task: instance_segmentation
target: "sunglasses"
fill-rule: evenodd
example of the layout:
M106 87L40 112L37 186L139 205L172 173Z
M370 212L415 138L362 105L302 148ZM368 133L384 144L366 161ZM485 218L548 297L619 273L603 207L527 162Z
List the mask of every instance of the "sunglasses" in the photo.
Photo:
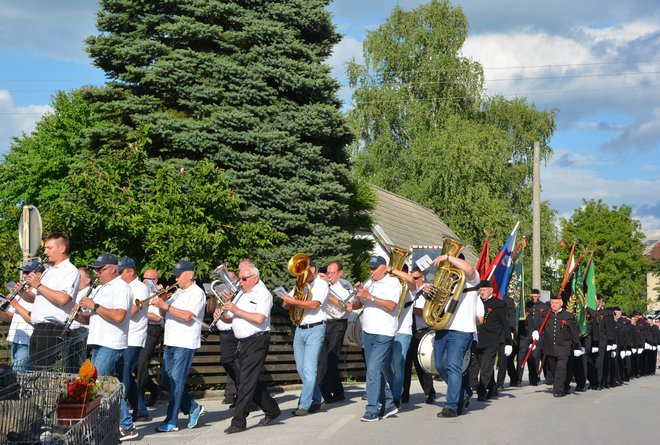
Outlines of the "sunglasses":
M244 281L246 281L250 278L254 276L254 274L252 275L241 277L239 277L240 281L246 282Z

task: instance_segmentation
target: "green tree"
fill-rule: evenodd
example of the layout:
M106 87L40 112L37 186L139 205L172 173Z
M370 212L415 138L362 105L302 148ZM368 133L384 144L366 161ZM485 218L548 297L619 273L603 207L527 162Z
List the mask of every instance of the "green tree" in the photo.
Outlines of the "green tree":
M596 280L598 292L605 296L608 306L618 305L626 312L634 310L642 311L646 310L646 273L649 265L642 256L644 251L643 236L640 230L640 223L631 217L631 208L625 205L611 207L599 200L583 200L583 206L575 210L570 218L561 220L561 235L568 247L574 242L586 250L595 249L594 256L596 267ZM575 247L577 256L580 247Z
M501 245L517 221L530 220L532 161L533 141L540 141L544 160L550 155L549 140L554 130L554 112L540 111L524 99L506 100L501 97L483 98L483 70L480 64L459 54L468 32L467 20L461 9L445 1L436 0L407 12L397 6L384 25L368 33L363 49L365 64L350 63L348 69L350 85L354 88L354 106L349 112L349 123L357 137L351 148L356 173L384 188L407 197L434 210L461 238L478 248L487 232L493 246ZM544 228L546 239L552 235L552 221L548 221Z
M327 0L236 1L162 0L101 0L97 21L98 35L87 38L87 49L96 66L104 70L110 80L105 88L91 92L87 97L102 122L87 134L92 151L117 150L125 146L126 135L142 127L149 142L142 146L149 156L166 159L211 160L226 172L229 185L241 195L241 214L244 220L265 222L278 234L274 247L255 245L252 257L279 265L278 279L290 281L284 265L293 252L304 251L319 260L334 258L347 259L354 229L370 225L367 213L371 197L350 176L346 147L352 136L339 110L340 103L336 95L339 85L330 75L330 68L324 62L339 39L326 8Z

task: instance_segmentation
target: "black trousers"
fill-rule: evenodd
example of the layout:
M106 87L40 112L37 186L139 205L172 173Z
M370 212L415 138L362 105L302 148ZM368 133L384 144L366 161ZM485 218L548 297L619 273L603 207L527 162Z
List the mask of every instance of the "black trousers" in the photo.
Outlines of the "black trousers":
M413 363L415 368L417 376L423 390L425 397L435 397L435 391L433 387L433 376L425 371L419 362L418 355L419 344L422 338L428 331L428 329L423 329L415 332L411 340L411 344L408 350L406 358L404 373L403 389L401 401L404 403L408 403L410 396L410 389Z
M317 377L324 400L332 400L333 397L344 395L344 390L340 376L339 368L344 337L347 330L348 324L347 319L334 320L328 319L326 323L326 327L324 341L319 356L317 371Z
M63 334L64 325L52 323L38 323L34 325L34 330L30 338L29 355L30 353L30 364L32 368L52 368L60 356L62 345L60 338Z
M553 393L565 393L567 372L567 368L569 357L569 355L561 355L557 356L551 355L546 355L546 362L548 369L553 375Z
M495 360L497 355L498 347L493 347L491 348L477 348L470 364L470 387L475 388L478 395L482 396L486 394L487 391L491 392L495 388L494 371Z
M500 344L497 354L498 368L497 377L496 381L498 386L503 386L507 373L511 384L515 384L518 380L515 359L518 352L518 347L514 343L512 353L507 357L504 352L505 344Z
M239 339L238 349L239 353L240 379L238 385L238 390L234 414L231 425L242 428L246 428L246 419L249 414L250 404L253 400L268 417L276 418L281 412L277 403L269 393L264 383L260 381L260 376L264 366L269 347L270 336L268 332L262 332L243 339Z
M150 378L148 373L149 365L154 352L158 345L162 343L163 335L163 327L156 324L149 324L148 326L145 344L141 351L139 352L136 364L136 380L138 391L143 392L147 389L147 385L156 386Z
M578 388L584 388L586 385L586 363L585 356L576 357L571 354L568 358L567 367L565 389L567 393L571 382L574 377Z
M64 363L64 372L77 374L81 366L87 357L86 342L89 331L87 327L78 327L80 328L68 330L65 335L65 340L67 344L65 352Z
M530 385L537 385L539 380L538 375L538 359L540 350L538 341L537 343L537 347L531 352L526 364L528 371L528 377ZM518 358L518 381L522 382L524 372L524 368L522 368L522 364L527 354L532 341L530 337L519 337Z
M596 359L596 368L598 383L598 387L604 387L605 383L604 379L606 374L605 373L606 364L608 363L608 359L611 352L606 350L606 344L599 347L598 355Z
M235 336L232 329L219 331L220 343L220 362L227 374L227 382L224 391L225 397L233 398L237 398L237 386L240 379L240 368L238 362L238 341Z

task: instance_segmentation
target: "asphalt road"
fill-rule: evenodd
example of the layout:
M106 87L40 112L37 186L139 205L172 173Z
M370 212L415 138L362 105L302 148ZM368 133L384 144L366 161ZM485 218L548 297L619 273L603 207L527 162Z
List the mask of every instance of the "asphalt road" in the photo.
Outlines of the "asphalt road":
M536 387L504 388L496 400L477 402L474 397L466 414L453 419L438 418L446 388L443 382L436 382L435 386L439 396L434 406L422 403L421 391L417 381L413 383L411 401L394 417L371 423L360 422L366 402L360 399L365 390L363 384L347 385L347 401L328 405L328 411L301 417L291 417L291 411L296 408L300 388L291 388L275 395L283 414L274 425L263 427L256 426L264 413L252 413L249 417L246 431L228 436L223 432L230 424L232 411L216 397L199 399L206 411L195 429L186 429L187 416L179 415L179 432L157 433L153 429L163 420L167 401L160 401L151 410L152 421L136 423L140 436L137 440L123 443L170 445L181 444L207 445L223 443L240 444L284 444L288 445L305 444L432 444L443 443L468 444L508 444L527 443L535 445L548 444L629 444L658 443L660 428L658 420L660 392L660 374L633 380L623 386L607 390L573 393L563 398L552 398L550 386L540 385Z

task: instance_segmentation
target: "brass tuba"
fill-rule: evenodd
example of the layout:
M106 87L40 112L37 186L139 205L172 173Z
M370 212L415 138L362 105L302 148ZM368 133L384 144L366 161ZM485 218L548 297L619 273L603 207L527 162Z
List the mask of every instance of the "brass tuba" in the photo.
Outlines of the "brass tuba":
M426 302L423 309L423 317L428 326L434 330L441 330L452 320L457 305L459 301L465 285L465 272L453 266L448 260L440 264L435 274L432 284L433 287L428 300ZM456 256L464 246L457 240L447 237L443 237L442 255L448 254L452 256Z
M311 298L311 287L309 283L306 282L310 260L306 254L302 253L297 253L288 260L288 270L290 274L297 277L293 298L305 301ZM289 309L291 322L295 325L299 325L304 317L306 310L303 308L297 306L293 306Z
M406 261L412 252L396 247L392 247L390 255L389 267L396 270L401 270ZM408 292L408 283L404 279L398 278L402 286L402 288L398 304L398 308L397 317L400 318L403 308L405 304L405 300Z

